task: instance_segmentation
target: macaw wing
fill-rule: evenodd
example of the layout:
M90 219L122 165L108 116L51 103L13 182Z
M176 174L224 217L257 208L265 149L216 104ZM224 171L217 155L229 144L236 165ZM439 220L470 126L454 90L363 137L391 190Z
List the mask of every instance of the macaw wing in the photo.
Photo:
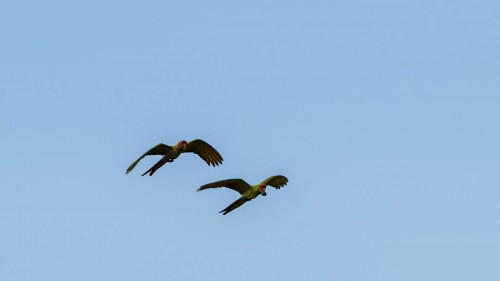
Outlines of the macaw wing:
M274 176L270 177L262 182L261 185L267 185L277 188L275 189L279 189L287 184L288 180L287 178L281 175L277 175L279 176Z
M134 169L134 168L139 162L141 160L146 156L153 155L163 155L167 154L172 147L164 144L162 143L159 144L150 149L146 152L139 158L133 163L130 166L127 170L126 173L127 174Z
M251 189L251 187L248 183L241 179L227 179L229 180L224 180L207 184L200 187L197 191L200 191L211 188L217 188L224 187L229 188L238 192L242 195L246 192Z
M196 154L202 158L208 165L211 165L215 167L217 165L222 164L223 159L221 155L209 144L204 141L199 139L195 139L195 140L189 142L186 146L186 148L185 152L192 152Z

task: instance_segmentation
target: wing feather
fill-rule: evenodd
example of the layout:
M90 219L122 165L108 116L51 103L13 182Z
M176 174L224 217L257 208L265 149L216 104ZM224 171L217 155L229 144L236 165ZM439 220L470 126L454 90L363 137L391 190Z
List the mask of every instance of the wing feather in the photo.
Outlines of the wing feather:
M127 174L134 169L134 168L139 162L141 160L146 156L155 155L163 155L167 154L170 149L172 149L172 147L164 144L162 143L159 144L150 149L146 152L133 163L129 166L126 172L126 174Z
M196 154L205 161L208 165L217 166L222 163L223 159L221 155L209 144L204 141L199 139L195 139L187 144L185 152L192 152Z
M287 184L288 180L285 176L279 175L275 176L270 177L262 182L261 184L267 185L277 188L275 189L279 189Z
M201 191L206 189L215 188L225 187L234 190L238 192L242 195L246 192L251 189L251 187L248 183L241 179L226 179L228 180L224 180L207 184L200 187L197 191Z

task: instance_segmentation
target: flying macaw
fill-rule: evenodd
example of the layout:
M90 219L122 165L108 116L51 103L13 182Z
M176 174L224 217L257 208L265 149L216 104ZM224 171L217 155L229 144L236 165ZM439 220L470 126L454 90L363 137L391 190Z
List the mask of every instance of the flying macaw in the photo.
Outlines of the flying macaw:
M206 189L224 187L229 188L238 192L242 195L241 197L223 210L219 212L225 215L249 201L255 198L260 195L266 196L266 186L268 185L279 189L287 184L288 180L287 178L281 175L270 177L259 184L251 187L248 183L241 179L229 179L211 183L202 186L196 191L201 191Z
M191 152L195 153L203 159L208 165L217 166L222 163L223 159L219 153L210 145L204 141L199 139L196 139L189 142L189 143L182 139L177 145L170 146L160 143L149 150L133 163L129 167L126 172L126 174L133 170L140 160L142 160L145 156L154 155L164 155L161 159L147 171L142 176L149 174L151 177L160 167L169 162L173 162L182 153Z

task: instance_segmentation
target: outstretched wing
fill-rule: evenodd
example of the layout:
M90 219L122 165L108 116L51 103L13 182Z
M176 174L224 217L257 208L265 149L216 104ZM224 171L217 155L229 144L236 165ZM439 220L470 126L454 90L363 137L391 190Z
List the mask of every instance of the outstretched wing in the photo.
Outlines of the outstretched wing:
M211 165L215 167L217 165L222 164L223 159L221 155L209 144L204 141L199 139L195 139L187 144L185 152L191 152L195 153L201 157L208 165Z
M200 187L197 191L200 191L211 188L217 188L224 187L229 188L238 192L242 195L246 192L251 189L251 187L248 183L241 179L226 179L228 180L224 180L207 184Z
M267 185L277 188L275 189L279 189L287 184L288 180L287 178L281 175L277 175L279 176L273 176L265 180L260 184L263 185Z
M134 169L134 168L139 162L141 160L146 156L153 155L165 155L173 147L163 144L164 143L160 143L149 150L145 153L133 163L130 166L127 170L126 173L127 174Z

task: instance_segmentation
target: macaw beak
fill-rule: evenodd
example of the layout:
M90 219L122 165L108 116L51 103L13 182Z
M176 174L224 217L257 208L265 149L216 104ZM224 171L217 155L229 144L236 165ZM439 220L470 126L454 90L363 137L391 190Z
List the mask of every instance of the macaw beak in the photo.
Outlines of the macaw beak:
M265 191L261 193L262 196L266 196L267 194Z

